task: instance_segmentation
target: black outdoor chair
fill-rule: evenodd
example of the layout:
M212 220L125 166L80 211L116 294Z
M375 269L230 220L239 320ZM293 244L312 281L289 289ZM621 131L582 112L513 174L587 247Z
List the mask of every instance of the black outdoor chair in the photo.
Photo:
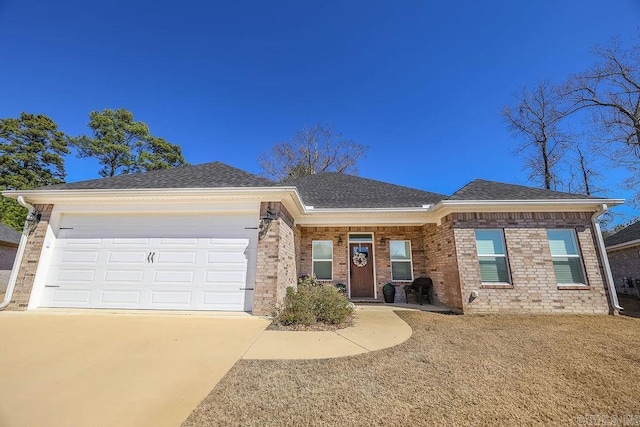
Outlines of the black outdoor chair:
M425 277L419 277L414 280L411 284L404 286L404 289L407 303L409 303L409 294L415 294L417 302L421 305L423 304L423 299L426 298L428 304L432 303L431 295L433 290L433 283L432 279Z

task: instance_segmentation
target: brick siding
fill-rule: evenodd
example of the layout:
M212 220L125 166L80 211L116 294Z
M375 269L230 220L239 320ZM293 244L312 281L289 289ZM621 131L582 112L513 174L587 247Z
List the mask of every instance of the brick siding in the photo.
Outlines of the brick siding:
M427 276L433 280L434 286L434 303L442 305L459 310L463 309L460 287L460 278L456 253L456 247L454 235L453 221L450 216L443 219L441 225L427 224L423 227L426 262L428 272Z
M19 311L27 308L36 273L46 234L53 205L35 205L36 209L41 212L41 220L32 234L28 238L16 281L16 283L10 304L8 305L7 310Z
M253 315L266 315L272 312L275 303L283 298L286 292L286 288L290 286L296 286L297 280L297 266L295 248L296 235L294 223L291 216L281 203L261 203L260 216L264 216L269 205L276 216L267 233L258 243L256 281L254 289L254 296Z
M636 279L640 280L640 245L610 251L608 254L609 261L613 277L617 289L624 289L623 280L625 278L632 278L634 281L634 287ZM630 292L635 295L635 291Z
M463 310L468 313L508 312L573 313L609 313L609 307L602 272L591 227L590 213L460 213L452 215L462 296ZM576 231L586 274L587 287L564 288L557 286L546 230L555 228L572 228ZM480 275L474 232L475 228L503 228L512 281L511 286L498 289L482 285ZM480 295L473 302L468 301L472 291L477 291Z
M381 227L302 227L301 232L300 255L300 275L312 275L312 241L317 240L329 240L333 242L333 280L325 282L335 284L342 283L348 286L349 268L348 237L349 233L373 233L374 237L375 286L378 299L383 299L382 288L386 283L391 282L396 286L395 302L405 302L403 286L409 282L391 281L391 265L389 247L389 240L410 240L411 244L414 278L427 275L425 264L425 255L423 229L419 226L383 226ZM384 244L380 244L383 237L385 239ZM342 238L342 244L337 242Z

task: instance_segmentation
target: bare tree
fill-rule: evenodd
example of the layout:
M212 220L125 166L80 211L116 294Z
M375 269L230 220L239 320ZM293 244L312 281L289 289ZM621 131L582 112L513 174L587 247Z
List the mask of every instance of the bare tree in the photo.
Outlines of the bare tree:
M570 178L568 188L569 192L577 193L591 196L597 193L601 193L605 190L597 185L597 181L602 178L602 175L594 165L594 159L585 149L578 144L574 145L575 152L570 156L569 167Z
M591 111L593 137L601 146L600 153L613 161L615 165L627 167L631 174L626 182L629 187L637 190L640 185L640 42L626 50L621 47L617 39L607 46L594 48L594 54L601 60L590 69L570 78L563 91L565 99ZM640 203L640 192L635 200Z
M268 152L263 154L259 157L259 163L265 175L280 180L290 177L295 178L330 171L357 174L357 161L365 155L367 147L351 140L343 138L341 134L335 133L331 127L318 124L309 127L305 125L301 130L297 132L291 140L277 144Z
M508 127L516 138L520 138L520 143L516 150L516 154L525 155L525 168L530 171L530 179L541 182L545 189L556 189L561 183L560 175L557 171L558 164L565 156L570 135L561 127L560 121L576 110L574 105L565 103L557 87L547 80L539 80L533 89L524 88L515 96L517 104L503 108L503 115Z

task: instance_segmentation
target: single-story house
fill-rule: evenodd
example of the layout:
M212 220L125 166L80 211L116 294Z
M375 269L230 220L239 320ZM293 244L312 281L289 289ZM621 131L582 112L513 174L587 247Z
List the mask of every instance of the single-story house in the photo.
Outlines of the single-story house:
M607 237L605 243L612 274L616 289L622 293L636 295L640 295L640 220Z
M0 223L0 293L4 293L6 289L12 269L19 244L21 235L16 231L4 224Z
M26 243L8 309L19 310L51 307L249 311L260 316L269 312L301 275L314 275L325 284L344 284L351 300L380 301L384 284L391 281L398 289L397 302L404 300L402 286L423 275L433 279L435 303L463 312L610 313L618 302L607 281L608 266L596 217L609 206L623 202L482 180L473 181L449 196L339 173L324 173L277 183L218 162L206 164L50 186L30 191L4 191L5 197L23 197L40 216Z

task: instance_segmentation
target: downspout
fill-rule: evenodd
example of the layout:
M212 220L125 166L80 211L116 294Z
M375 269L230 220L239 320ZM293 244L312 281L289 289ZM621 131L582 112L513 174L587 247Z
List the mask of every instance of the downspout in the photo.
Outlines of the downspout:
M611 304L613 308L621 311L625 310L619 304L614 282L611 271L607 253L598 219L599 216L606 212L608 208L606 204L602 204L600 209L592 215L591 220L595 233L599 251L601 255L604 271L605 280L608 286L611 299Z
M29 227L27 222L25 220L25 223L14 262L5 295L3 300L0 304L0 311L4 310L9 305L15 286L16 282L29 234ZM23 196L18 196L17 202L28 209L27 218L28 218L35 212L35 208L24 200Z

